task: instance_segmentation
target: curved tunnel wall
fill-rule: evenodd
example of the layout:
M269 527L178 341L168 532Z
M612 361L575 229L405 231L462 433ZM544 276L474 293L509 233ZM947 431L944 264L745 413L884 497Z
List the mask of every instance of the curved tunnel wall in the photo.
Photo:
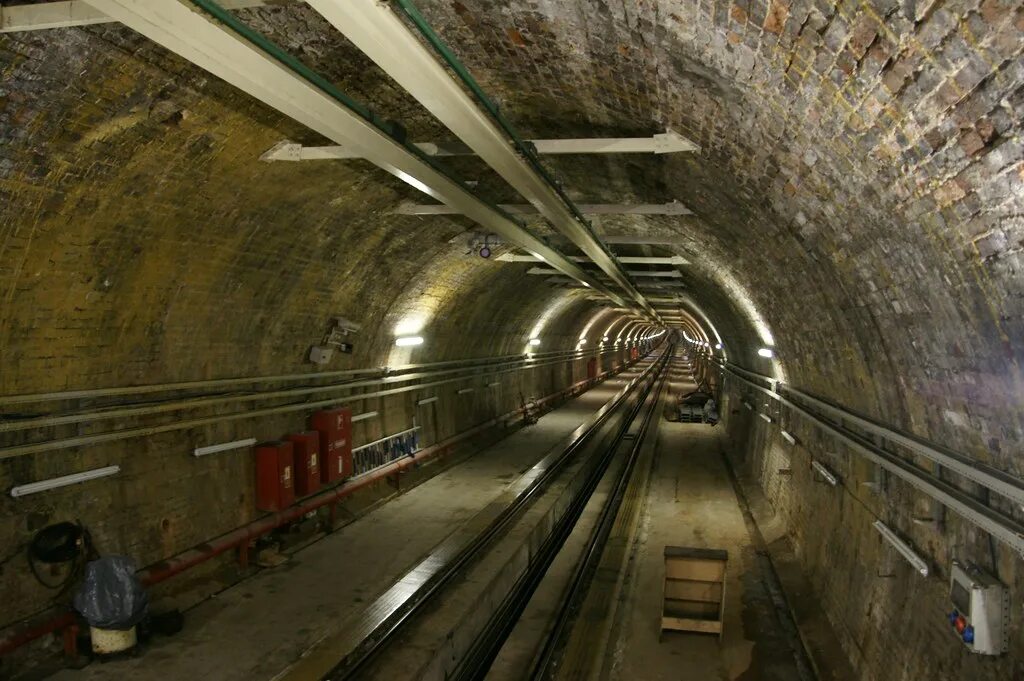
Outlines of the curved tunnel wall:
M769 329L788 382L1021 475L1020 270L1022 11L1013 2L669 2L423 3L425 13L527 137L649 134L670 125L701 145L702 153L651 158L554 158L549 161L576 200L618 202L682 201L695 212L687 218L609 217L598 226L607 232L673 235L692 265L683 269L696 319L717 329L733 362L768 374L772 366L756 354ZM378 367L393 358L394 325L428 298L427 344L407 354L415 362L517 353L547 310L543 349L572 348L595 311L594 303L522 274L528 266L487 262L460 252L469 222L461 218L411 218L390 214L402 200L420 200L414 191L364 163L261 164L254 159L283 138L318 144L317 137L121 27L98 27L0 36L4 87L0 109L5 141L0 156L0 389L3 394L309 370L305 354L337 313L362 323L353 354L337 358L331 368ZM870 632L892 630L902 609L891 597L901 589L933 607L943 602L940 586L865 582L854 556L818 540L806 523L827 505L818 488L797 484L772 496L829 607L833 621L851 621L845 642L867 678L879 678L884 653ZM102 464L112 454L144 461L97 501L121 550L162 557L191 542L186 492L165 505L177 514L142 512L149 481L163 472L162 457L185 441L169 434L111 449L91 448L3 462L3 483L41 478ZM405 124L412 139L443 139L445 132L306 7L292 6L243 12L247 20L317 66L352 95ZM864 556L883 551L864 523L872 514L890 516L942 563L955 554L992 564L986 541L954 518L944 533L931 535L909 522L918 499L902 490L862 511L852 502L827 511L835 536L859 536ZM12 546L65 510L63 503L17 506L5 497L1 536ZM221 501L220 525L242 522L249 500L212 480L241 476L221 459L196 492ZM749 462L775 455L775 436L738 415L727 426ZM484 168L470 160L455 163L494 201L517 200ZM1021 593L1019 560L997 545L992 567ZM990 673L950 649L925 665ZM909 661L928 645L925 632L915 637L895 647ZM831 447L807 434L805 448ZM137 509L139 518L114 520L126 509ZM870 474L850 464L853 482ZM265 423L268 434L293 424Z

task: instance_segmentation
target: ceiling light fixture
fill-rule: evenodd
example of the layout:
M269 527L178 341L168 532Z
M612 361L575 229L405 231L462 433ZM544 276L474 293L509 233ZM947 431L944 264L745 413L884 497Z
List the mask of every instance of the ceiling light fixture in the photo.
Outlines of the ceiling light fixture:
M419 336L408 336L404 337L400 337L396 339L396 346L401 347L405 347L422 345L424 341L423 337Z

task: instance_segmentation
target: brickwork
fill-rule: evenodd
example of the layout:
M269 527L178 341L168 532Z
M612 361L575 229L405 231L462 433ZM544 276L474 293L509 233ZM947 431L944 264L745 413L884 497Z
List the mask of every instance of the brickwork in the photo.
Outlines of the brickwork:
M1020 122L1024 98L1024 9L1015 0L510 0L421 0L420 7L526 137L650 135L669 125L702 146L701 154L548 158L572 197L589 202L684 202L694 217L602 217L599 232L675 236L691 303L714 323L734 361L764 372L758 318L771 330L789 382L1021 475L1022 418L1020 246L1024 175ZM416 362L519 352L540 317L557 308L544 330L544 349L571 348L596 309L580 297L561 305L558 292L520 266L465 256L465 219L397 217L389 213L401 200L423 200L415 191L363 162L262 164L255 159L282 138L317 145L323 140L120 26L0 35L0 394L305 371L305 353L335 313L363 323L353 355L338 357L329 368L381 366L392 358L394 327L414 310L430 310L423 333L431 343L404 356ZM905 681L965 674L1003 679L1017 662L970 659L934 625L942 600L941 572L954 555L997 564L1000 577L1024 594L1019 559L951 516L941 534L910 522L923 500L895 483L884 498L864 491L871 472L853 456L798 429L803 445L793 452L765 422L744 423L742 413L729 425L763 483L864 679ZM0 546L17 547L44 523L84 514L103 546L149 563L253 518L250 468L236 456L193 461L190 446L251 434L270 437L301 423L282 417L0 462L0 487L114 462L126 469L120 478L30 501L0 500ZM446 131L302 3L242 12L241 16L384 116L401 122L414 140L445 141ZM496 396L440 409L432 426L441 438L533 394L545 394L583 376L584 364L524 381L511 377ZM941 578L876 578L885 558L869 520L885 516L935 559ZM45 599L12 561L0 567L0 595L14 604L10 619L35 610ZM489 200L520 200L476 159L453 159L449 165ZM830 457L849 485L838 502L808 473L805 449ZM407 398L360 405L386 414L379 422L361 424L356 436L369 438L412 419Z

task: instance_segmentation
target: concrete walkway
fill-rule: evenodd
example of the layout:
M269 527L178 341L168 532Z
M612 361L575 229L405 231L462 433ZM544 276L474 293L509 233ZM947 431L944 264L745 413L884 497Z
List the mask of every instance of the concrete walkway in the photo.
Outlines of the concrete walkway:
M650 681L689 678L705 681L800 681L789 643L779 632L775 611L722 455L718 429L705 425L662 421L649 491L629 575L606 657L603 678ZM729 554L723 636L660 631L664 576L663 549L667 545L725 549ZM695 389L694 384L676 380L670 386L674 396Z
M185 629L173 638L157 638L135 658L93 664L80 671L63 671L52 677L64 681L90 681L94 679L132 679L136 681L176 679L256 680L273 678L317 642L334 633L450 533L491 501L508 483L540 459L624 385L629 373L609 380L542 417L536 425L521 430L376 509L291 557L289 562L277 568L265 570L185 613Z

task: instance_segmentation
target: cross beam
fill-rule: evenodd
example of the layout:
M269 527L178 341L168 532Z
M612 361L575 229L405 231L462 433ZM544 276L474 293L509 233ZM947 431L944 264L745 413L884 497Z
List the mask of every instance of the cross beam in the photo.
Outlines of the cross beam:
M669 278L681 278L682 274L675 270L650 271L640 270L630 270L626 273L634 277ZM535 267L527 270L527 274L532 275L556 276L560 274L557 270L539 267Z
M577 204L583 214L599 215L675 215L679 216L692 215L692 211L677 201L663 204ZM446 205L440 204L419 204L411 202L403 202L394 212L401 215L448 215L457 214L457 211ZM535 215L541 213L536 207L530 204L501 204L500 208L511 214L522 215Z
M591 154L663 154L701 151L700 147L690 140L672 130L644 138L541 139L531 141L538 153L546 155ZM282 141L260 156L260 160L266 162L293 162L323 160L341 160L362 158L357 150L340 145L322 146L306 146L288 141ZM430 142L414 143L424 153L431 156L465 156L474 155L473 151L467 148Z
M688 265L690 262L681 256L675 255L676 256L658 257L634 256L616 256L619 262L625 264L670 265ZM542 262L542 259L532 255L522 254L505 253L496 258L497 261L506 262ZM589 259L582 256L568 256L569 259L575 262L589 263Z

